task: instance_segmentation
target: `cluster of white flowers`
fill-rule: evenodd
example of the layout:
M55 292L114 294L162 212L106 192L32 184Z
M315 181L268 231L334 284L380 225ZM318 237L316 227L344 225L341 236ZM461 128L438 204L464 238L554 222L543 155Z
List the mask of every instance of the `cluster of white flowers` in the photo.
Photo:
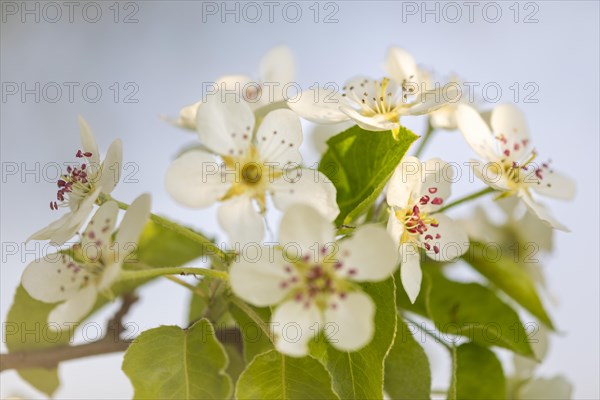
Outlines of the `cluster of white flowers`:
M278 351L298 357L308 353L308 343L327 323L336 323L338 330L333 346L350 352L365 346L373 337L374 301L361 290L360 282L387 280L399 265L402 285L413 303L421 289L421 252L438 261L453 261L465 253L470 242L465 230L442 212L451 193L447 164L437 157L426 161L406 156L397 167L387 186L386 200L389 217L386 230L382 223L361 226L343 237L333 224L340 211L336 199L336 187L322 173L303 167L300 146L303 141L301 117L321 125L351 121L367 131L387 131L400 140L402 117L429 114L432 128L459 129L468 143L487 164L473 161L474 174L503 197L516 195L534 214L554 228L567 230L534 200L532 192L568 200L574 193L574 183L552 169L548 163L534 164L535 155L523 115L512 105L496 106L488 126L481 114L461 98L457 81L432 89L430 75L419 67L409 52L392 47L385 62L387 76L379 80L359 76L348 81L341 91L324 88L305 90L293 102L280 95L260 96L269 82L292 82L295 66L289 49L279 46L268 53L261 63L261 81L253 83L247 75L221 77L218 89L204 100L183 108L174 124L197 133L201 145L181 154L166 172L166 188L170 195L185 207L204 208L219 202L218 221L233 245L264 241L265 219L271 205L284 212L279 231L280 245L263 248L261 259L250 262L238 257L229 268L232 293L256 307L273 306L272 320L275 324L275 343ZM80 251L55 255L61 262L44 258L29 265L23 276L23 286L35 298L48 303L60 302L48 319L57 322L80 319L92 308L98 292L109 291L128 252L121 244L136 242L150 213L150 198L144 194L130 206L113 241L118 208L109 196L118 180L121 160L121 143L117 140L111 145L104 162L100 163L97 145L86 122L80 120L83 149L75 154L86 162L69 171L58 181L57 201L69 207L69 213L30 238L63 243L74 236L91 213L95 204L102 204L89 223L76 250L96 247L94 255ZM292 321L300 327L300 337L288 342L279 328ZM242 88L240 96L219 95ZM50 208L56 209L59 204L53 201Z

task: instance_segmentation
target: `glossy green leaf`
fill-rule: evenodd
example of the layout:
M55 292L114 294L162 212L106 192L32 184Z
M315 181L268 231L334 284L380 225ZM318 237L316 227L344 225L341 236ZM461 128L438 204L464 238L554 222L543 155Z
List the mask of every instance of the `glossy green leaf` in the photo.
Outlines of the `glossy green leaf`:
M425 278L430 280L431 287L427 297L427 307L429 315L440 332L465 336L470 340L485 346L499 346L527 356L534 356L526 332L517 314L513 309L503 302L490 290L476 283L460 283L448 280L439 273L428 273Z
M328 343L324 352L322 348L311 353L322 361L332 376L335 391L344 399L383 399L384 361L385 357L393 343L396 326L397 313L395 302L395 286L393 277L385 281L361 284L363 289L373 300L376 307L375 322L375 331L373 339L367 346L356 352L346 352L337 350ZM336 338L334 332L330 339Z
M553 330L553 324L542 303L539 297L535 286L526 270L509 256L503 256L502 252L498 253L498 249L493 247L491 249L486 245L472 241L468 253L463 257L471 266L488 279L495 285L502 290L547 326Z
M247 305L248 310L243 310L234 304L230 302L230 312L237 323L241 333L243 342L243 348L244 358L247 364L253 360L255 356L266 352L275 348L274 347L269 337L269 332L264 330L267 326L263 324L268 322L271 314L269 308L260 308ZM264 323L257 323L256 318ZM254 314L249 317L248 313Z
M239 378L236 390L236 399L263 399L276 400L280 399L293 400L328 399L340 399L332 387L331 377L322 364L312 357L295 358L282 355L274 350L256 356Z
M338 225L350 222L364 212L377 198L392 174L395 168L400 162L412 143L419 137L404 127L400 127L399 140L394 139L391 132L372 132L355 126L327 140L328 147L319 164L319 170L327 176L337 188L337 202L340 209L340 213L336 221Z
M398 318L398 323L396 335L394 343L385 361L385 376L384 385L385 391L390 399L404 399L408 400L429 399L431 390L431 373L428 358L420 344L415 339L412 332L401 318Z
M208 320L202 319L186 330L173 326L163 326L143 332L129 348L124 357L122 368L134 387L134 399L151 398L204 399L224 399L230 396L232 389L231 379L225 372L228 365L227 354L215 335L214 329Z
M487 348L478 345L474 343L466 343L456 348L454 355L453 366L454 364L453 377L454 386L452 389L456 399L485 400L506 399L506 382L501 363L493 352Z

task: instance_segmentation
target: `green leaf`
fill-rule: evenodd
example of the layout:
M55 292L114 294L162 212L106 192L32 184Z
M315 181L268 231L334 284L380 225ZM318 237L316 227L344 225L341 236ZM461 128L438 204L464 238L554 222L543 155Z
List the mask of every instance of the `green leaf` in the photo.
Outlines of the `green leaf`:
M236 399L267 399L271 400L282 399L292 400L327 399L339 399L339 397L333 390L330 376L326 369L315 359L310 356L299 358L288 357L273 350L256 356L239 378L236 390Z
M402 319L398 317L398 325L394 343L385 361L385 390L390 399L405 399L409 400L424 399L430 399L431 389L431 373L428 358L423 349L415 339L412 333Z
M504 303L490 290L476 283L460 283L448 280L439 273L427 273L425 278L430 281L431 287L426 298L429 315L440 332L466 336L472 341L485 346L499 346L527 356L534 356L524 328L516 312L510 307Z
M466 343L456 348L453 362L454 366L453 377L454 387L450 389L455 390L455 399L485 400L506 399L506 383L501 363L493 352L486 348L473 343Z
M190 324L202 318L206 318L219 327L231 326L231 318L228 312L228 300L225 293L225 283L220 280L203 278L196 286L197 292L191 292L190 302L188 316L188 321Z
M247 364L251 361L258 355L274 349L274 347L269 337L269 331L265 332L266 322L269 321L271 312L269 308L257 308L246 304L247 310L243 310L231 302L229 309L234 319L237 323L241 333L243 342L243 348L244 358ZM259 318L259 324L255 321ZM252 316L247 314L252 312Z
M536 288L529 275L524 268L508 256L501 256L498 260L497 253L493 249L491 250L483 244L476 242L472 242L468 253L463 257L470 265L532 314L547 326L552 329L554 329L552 322L545 309L538 295Z
M394 139L391 132L372 132L355 126L327 140L328 147L319 164L319 170L329 178L337 189L337 202L340 209L340 213L336 221L337 225L349 223L363 212L376 200L395 169L411 145L419 137L407 129L400 126L399 141Z
M393 342L396 329L397 312L395 302L395 286L393 276L385 281L373 283L369 282L361 285L363 289L374 301L376 308L376 312L374 321L375 331L372 341L366 346L357 352L346 352L337 350L327 342L325 352L318 350L312 353L321 360L333 377L335 391L344 399L383 399L384 360ZM335 338L334 332L330 337Z
M230 377L225 373L228 363L227 354L215 335L214 329L208 320L202 319L186 330L173 326L163 326L143 332L129 348L124 357L122 368L134 387L134 398L220 399L227 398L231 395L232 385Z

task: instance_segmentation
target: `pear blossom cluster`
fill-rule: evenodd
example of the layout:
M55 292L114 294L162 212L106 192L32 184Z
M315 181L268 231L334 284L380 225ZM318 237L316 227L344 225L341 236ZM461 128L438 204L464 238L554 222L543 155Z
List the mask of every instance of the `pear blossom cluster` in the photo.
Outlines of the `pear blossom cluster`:
M306 167L301 151L305 133L302 118L317 125L360 126L368 136L388 132L396 140L402 140L404 117L426 116L430 130L458 130L480 159L471 162L474 173L499 198L513 197L526 205L530 215L552 228L568 231L537 199L537 195L569 200L575 192L574 182L554 169L550 161L539 162L523 113L512 105L494 106L488 123L480 110L462 100L457 77L441 87L432 87L431 76L406 50L391 47L385 61L385 76L376 79L358 74L339 89L321 88L304 90L294 101L281 95L261 96L271 82L288 83L294 79L295 69L291 51L282 45L268 52L260 64L260 77L256 83L248 75L232 75L219 78L216 89L202 100L184 107L172 122L176 126L195 133L199 143L177 156L167 169L164 180L165 191L181 206L194 209L216 208L217 221L232 248L249 243L259 243L261 258L250 260L237 256L225 266L232 295L255 307L270 307L275 349L297 358L310 354L309 343L330 323L337 327L335 338L328 338L330 345L341 351L354 352L369 344L375 334L376 304L360 285L394 279L414 304L422 293L422 264L426 258L445 263L455 262L467 252L472 235L469 226L447 215L453 200L448 163L438 156L425 160L407 153L390 176L376 210L383 210L380 218L358 217L349 227L336 221L340 213L336 185L320 171ZM81 149L74 154L82 162L77 168L69 167L57 182L58 191L50 209L68 208L63 216L29 238L63 244L74 237L78 239L71 252L62 252L36 260L25 269L21 284L34 299L55 305L47 320L59 324L85 318L100 295L112 299L111 288L121 274L132 244L136 243L150 217L150 195L141 195L129 206L116 230L120 205L110 197L121 175L122 151L118 138L110 146L103 160L89 125L80 117ZM268 220L273 217L281 217L276 245L268 243ZM291 323L299 327L298 335L291 341L283 328ZM239 96L221 96L219 92L243 88Z

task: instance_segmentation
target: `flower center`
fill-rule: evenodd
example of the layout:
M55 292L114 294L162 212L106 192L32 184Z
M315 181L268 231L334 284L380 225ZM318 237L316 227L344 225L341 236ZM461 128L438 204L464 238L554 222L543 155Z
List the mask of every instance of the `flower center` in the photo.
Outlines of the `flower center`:
M83 158L85 162L81 163L78 167L67 166L67 173L62 175L57 182L58 189L57 194L57 201L50 201L50 207L53 210L58 210L58 206L72 206L73 201L79 201L86 196L89 192L93 191L94 183L89 170L89 163L92 156L92 152L85 152L78 150L76 154L76 158Z
M401 243L413 243L417 244L419 240L426 250L433 250L437 255L439 252L439 248L436 244L432 246L429 242L435 239L440 239L441 235L437 233L434 235L427 232L431 227L436 228L440 225L436 218L421 210L419 205L424 206L430 203L434 205L441 205L444 200L440 197L435 197L438 188L432 187L428 189L429 195L424 195L419 198L419 204L410 205L406 208L395 211L395 216L404 226L404 230L400 240Z

